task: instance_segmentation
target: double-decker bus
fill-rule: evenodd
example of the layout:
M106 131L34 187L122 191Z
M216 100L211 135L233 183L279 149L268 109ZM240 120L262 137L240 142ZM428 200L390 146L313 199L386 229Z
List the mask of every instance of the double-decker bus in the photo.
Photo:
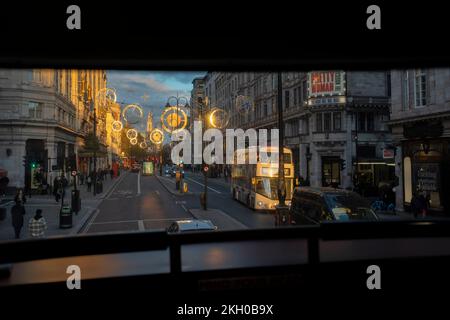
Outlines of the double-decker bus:
M262 162L259 156L259 152L264 151L268 153L278 153L278 147L259 147L257 150L257 164L249 164L249 153L254 151L251 147L244 150L245 158L245 164L237 164L237 156L238 150L235 151L234 158L234 163L232 166L232 175L231 191L234 199L243 203L252 209L261 210L274 210L278 202L278 162L270 162L271 158L270 156L267 162ZM294 167L292 159L292 151L285 147L283 152L284 160L284 168L286 187L286 204L290 205L292 197L294 185Z

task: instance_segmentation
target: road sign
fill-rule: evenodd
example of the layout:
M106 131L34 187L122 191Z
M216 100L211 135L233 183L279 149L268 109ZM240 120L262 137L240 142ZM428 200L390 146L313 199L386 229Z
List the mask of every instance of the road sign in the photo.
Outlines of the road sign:
M204 166L204 170L206 173L209 169L209 167L208 166Z
M77 174L77 171L72 171L71 174L74 178Z

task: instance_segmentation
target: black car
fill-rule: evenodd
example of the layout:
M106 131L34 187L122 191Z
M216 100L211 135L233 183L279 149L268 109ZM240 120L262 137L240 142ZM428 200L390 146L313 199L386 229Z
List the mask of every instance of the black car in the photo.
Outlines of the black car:
M379 220L378 217L372 209L369 202L358 194L354 192L339 189L329 188L299 187L295 189L291 204L291 220L293 224L301 225L308 224L318 224L323 221L338 221L361 220Z

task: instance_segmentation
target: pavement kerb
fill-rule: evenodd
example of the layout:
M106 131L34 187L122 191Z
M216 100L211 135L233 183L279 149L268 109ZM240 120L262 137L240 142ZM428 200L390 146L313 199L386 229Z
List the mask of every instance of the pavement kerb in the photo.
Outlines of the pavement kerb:
M85 215L80 221L77 226L71 234L77 234L82 233L89 222L94 215L94 213L98 211L98 206L100 205L101 201L99 201L95 207L91 208L90 212L86 213ZM124 173L112 184L106 192L104 196L102 197L96 198L99 200L103 200L107 198L113 191L118 184L122 181L127 174L128 173Z

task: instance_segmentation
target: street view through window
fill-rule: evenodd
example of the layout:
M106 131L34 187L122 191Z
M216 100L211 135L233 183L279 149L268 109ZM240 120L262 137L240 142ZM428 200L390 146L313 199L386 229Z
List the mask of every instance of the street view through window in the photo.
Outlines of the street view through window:
M445 220L449 211L450 169L450 68L365 71L317 70L306 72L190 72L57 69L0 69L0 241L81 234L162 230L169 232L234 230L318 224L325 222L346 223L353 220L364 221L436 218Z

